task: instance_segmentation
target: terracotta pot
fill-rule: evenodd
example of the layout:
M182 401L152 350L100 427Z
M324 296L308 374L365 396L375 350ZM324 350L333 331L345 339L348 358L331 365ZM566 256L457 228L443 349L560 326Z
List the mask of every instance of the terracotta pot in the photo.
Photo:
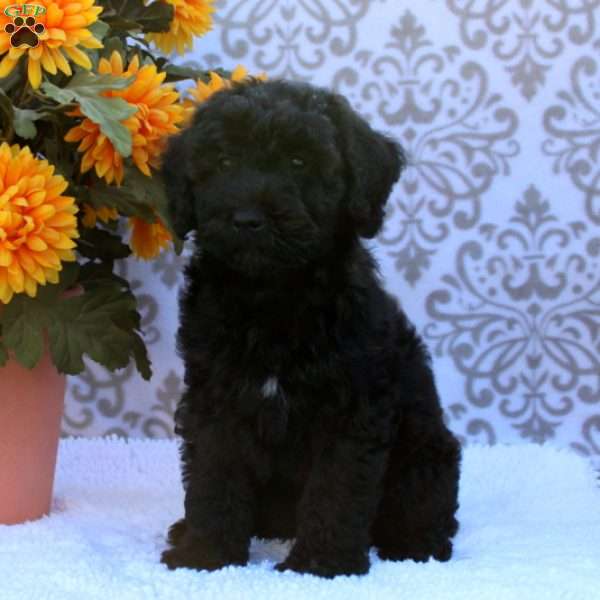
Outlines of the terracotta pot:
M12 524L39 518L49 512L51 503L58 444L66 384L66 376L59 374L52 362L48 350L40 362L32 371L11 360L4 367L0 367L0 524Z

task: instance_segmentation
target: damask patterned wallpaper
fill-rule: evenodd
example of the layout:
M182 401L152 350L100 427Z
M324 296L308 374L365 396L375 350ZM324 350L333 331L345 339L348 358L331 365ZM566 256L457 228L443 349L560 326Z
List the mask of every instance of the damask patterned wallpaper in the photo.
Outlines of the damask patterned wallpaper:
M252 72L308 81L341 91L377 127L395 136L409 152L410 166L391 196L385 228L372 247L380 260L387 287L396 295L429 343L449 425L466 442L553 442L600 460L600 0L219 0L214 31L199 42L191 59L206 67L244 65ZM177 316L176 299L184 257L166 254L155 264L128 263L121 266L142 293L146 334L154 360L155 378L147 385L128 370L112 375L94 367L70 383L64 434L152 436L172 436L171 418L181 387L181 365L173 350Z

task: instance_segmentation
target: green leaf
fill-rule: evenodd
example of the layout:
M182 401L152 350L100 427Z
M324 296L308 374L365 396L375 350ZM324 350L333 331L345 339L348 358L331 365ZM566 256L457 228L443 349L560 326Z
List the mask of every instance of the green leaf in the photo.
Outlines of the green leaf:
M83 114L99 125L101 130L110 140L115 148L124 158L131 155L132 146L131 133L120 121L129 117L137 111L137 107L130 104L121 98L107 98L100 95L103 91L110 89L123 89L133 81L134 77L124 78L106 74L96 75L82 71L75 74L66 87L60 88L49 82L43 82L42 89L49 97L62 104L77 102Z
M102 41L103 39L110 29L110 26L106 23L100 20L96 20L92 25L87 26L88 31L89 29L93 35L97 40Z
M178 236L175 231L171 213L168 204L168 199L166 194L165 185L161 175L159 172L154 172L153 176L154 184L156 191L155 196L156 210L161 219L171 235L174 249L177 255L180 255L183 250L183 241Z
M56 172L72 182L72 179L75 169L78 173L76 154L74 145L66 144L57 144L56 140L61 138L64 134L64 129L55 123L50 123L49 132L43 139L43 148L42 153L55 168Z
M176 253L180 255L184 244L177 236L170 220L170 216L164 184L159 172L152 170L152 177L148 177L132 166L125 167L123 184L119 187L107 185L102 182L95 182L93 186L87 187L79 187L75 193L81 203L87 203L96 208L105 207L116 208L119 213L124 216L136 216L148 222L155 222L157 213L170 232Z
M152 170L152 177L146 176L133 166L127 165L124 171L124 180L120 187L109 185L102 182L96 182L91 186L81 186L76 189L75 194L81 203L87 203L96 208L105 207L116 208L119 213L124 216L137 216L148 222L156 222L156 213L162 219L175 240L178 253L181 249L181 241L176 238L170 220L165 189L159 172Z
M143 33L162 32L168 32L174 15L174 7L166 2L155 2L147 6L142 0L129 0L125 4L132 7L135 11L135 19L142 27ZM130 19L132 15L128 15Z
M0 141L10 140L13 134L14 128L13 122L14 118L14 112L12 102L4 90L0 89Z
M2 342L5 348L12 350L17 361L27 368L33 368L39 361L44 351L44 332L53 318L49 308L61 301L61 297L64 291L75 283L79 269L77 263L68 263L63 266L58 284L39 287L37 297L32 299L23 294L16 294L0 313L0 327L2 331Z
M36 127L33 122L44 117L44 114L35 110L27 109L21 109L17 107L13 107L14 111L14 121L13 123L16 134L25 139L33 139L37 133Z
M13 119L13 106L11 101L9 97L4 90L0 88L0 112L2 113L3 119L6 118Z
M1 340L0 341L0 367L1 367L5 366L8 361L9 357L8 353L6 349Z
M82 71L77 72L71 79L68 85L62 89L71 90L75 90L79 93L88 95L91 93L98 93L113 89L124 89L133 82L135 76L123 77L106 74L93 74L87 71Z
M151 206L161 219L171 235L176 253L180 255L183 248L183 242L177 236L172 225L164 183L159 172L152 170L152 177L148 177L142 173L136 168L130 167L126 167L125 171L124 182L127 187L136 193L136 197L146 205ZM150 218L144 218L147 222L155 222L154 211Z
M130 131L118 121L128 118L138 110L121 98L108 98L96 97L94 98L81 98L80 103L81 111L89 118L100 126L100 130L108 137L119 154L124 157L130 156L132 151L132 143Z
M63 266L59 284L39 287L36 299L21 294L16 295L0 314L0 326L2 330L2 344L0 354L10 349L18 361L26 367L31 368L39 361L44 349L44 332L47 332L51 356L59 371L69 374L78 374L86 368L82 357L87 356L111 370L127 367L133 357L142 376L148 380L151 376L151 368L144 343L139 334L141 320L137 309L135 296L131 293L128 282L113 274L106 264L79 267L75 262ZM65 297L64 291L76 282L82 285L82 294Z
M12 71L6 76L0 79L0 90L8 94L14 94L14 88L22 85L24 72L22 69L23 62L21 61L16 68L12 69Z
M88 290L92 291L98 289L119 285L124 288L129 288L129 281L116 275L112 270L113 267L107 263L99 263L89 262L81 266L79 278L79 282Z
M135 193L139 201L146 205L157 209L161 204L166 203L166 195L161 181L156 176L156 172L153 170L153 176L149 177L144 174L135 167L130 166L126 166L124 173L124 187L132 193ZM150 219L151 222L156 219Z
M126 367L130 360L130 333L116 326L113 320L114 315L120 312L134 309L134 302L119 293L115 295L108 292L98 292L91 294L86 292L82 296L66 299L54 310L55 318L49 325L48 332L53 360L59 370L69 374L75 374L84 370L83 356L86 354L110 370Z
M35 304L29 297L19 294L14 296L10 303L4 307L1 316L3 339L3 344L14 352L16 360L27 368L33 368L39 362L44 350L44 343L43 332L48 319L42 303Z
M209 77L209 71L199 68L181 65L168 64L165 68L161 69L167 73L165 80L167 82L175 82L190 79L208 81Z
M58 283L54 285L46 286L39 288L38 297L43 301L47 298L56 301L61 297L63 293L77 285L80 272L80 265L76 262L70 262L68 263L63 263L62 269L60 273L60 278Z
M108 23L113 31L122 32L126 33L140 31L142 26L135 21L123 18L119 15L110 16L105 14L105 18Z
M142 29L143 33L158 32L165 32L169 30L174 12L173 6L165 2L156 2L146 5L143 0L105 0L101 3L106 7L102 17L114 31L130 32Z
M94 185L90 187L80 187L76 194L80 202L87 203L96 208L107 207L112 208L116 208L119 213L124 216L137 216L151 222L154 217L154 211L152 206L147 204L139 197L134 189L125 181L121 187L108 185L102 182L94 182Z
M113 51L119 52L122 56L125 55L126 49L122 39L117 36L113 36L106 38L103 42L104 47L102 50L102 55L106 58L110 57Z
M139 335L134 335L132 342L132 351L138 372L140 373L145 380L150 380L152 376L152 372L151 363L148 356L146 347L142 339Z
M99 259L105 261L110 261L127 258L131 253L130 248L121 241L121 237L99 228L84 228L80 228L80 237L77 241L77 251L83 256L90 259Z
M67 104L74 101L79 103L79 96L93 96L102 92L113 89L123 89L133 82L134 77L125 78L108 74L95 75L86 71L78 71L71 79L65 87L60 88L49 82L43 82L42 87L46 94L58 102L63 104Z
M54 311L55 317L48 327L51 354L58 369L69 374L77 374L85 368L82 358L84 354L111 370L123 368L129 364L132 355L141 374L146 379L151 378L151 368L143 341L138 334L140 319L136 309L136 299L128 289L124 289L119 280L111 282L106 280L103 285L85 289L84 294L61 301Z

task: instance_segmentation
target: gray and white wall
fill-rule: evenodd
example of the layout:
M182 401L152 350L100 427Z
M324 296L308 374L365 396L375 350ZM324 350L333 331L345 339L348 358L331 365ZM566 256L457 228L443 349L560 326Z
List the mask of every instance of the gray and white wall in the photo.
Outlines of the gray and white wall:
M450 427L467 442L552 442L600 459L600 0L221 0L217 4L215 27L183 61L192 60L205 67L245 65L250 72L309 81L341 91L374 126L398 138L409 154L411 164L390 198L385 228L372 246L381 263L386 285L398 298L431 347L437 379ZM71 379L63 429L65 434L91 435L172 436L172 413L182 388L182 367L174 352L174 335L177 324L177 294L184 258L168 253L152 264L129 262L121 266L141 295L144 324L156 374L150 384L142 381L129 369L114 375L92 366L83 376Z

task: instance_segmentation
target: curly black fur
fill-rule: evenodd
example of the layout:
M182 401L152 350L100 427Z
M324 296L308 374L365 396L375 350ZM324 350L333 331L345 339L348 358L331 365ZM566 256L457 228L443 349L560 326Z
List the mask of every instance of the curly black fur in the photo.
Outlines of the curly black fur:
M230 564L246 564L250 538L297 538L289 557L276 568L331 576L369 571L368 547L372 544L385 559L449 560L455 533L460 454L459 444L445 426L426 349L394 300L382 290L373 259L358 238L374 236L382 225L384 204L405 163L401 149L362 120L342 97L304 84L277 81L239 86L217 94L198 109L190 127L170 141L162 166L175 226L180 236L195 231L196 251L186 270L187 285L182 297L178 348L185 362L185 391L176 413L176 432L183 438L182 453L186 516L171 527L162 560L171 568L215 569Z

